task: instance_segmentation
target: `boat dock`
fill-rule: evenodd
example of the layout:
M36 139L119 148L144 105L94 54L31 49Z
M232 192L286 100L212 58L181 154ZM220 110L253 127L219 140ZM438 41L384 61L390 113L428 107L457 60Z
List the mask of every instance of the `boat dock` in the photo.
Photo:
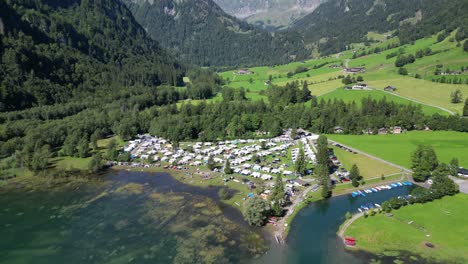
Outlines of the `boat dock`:
M413 183L409 181L404 181L406 182L397 182L386 185L379 186L367 189L355 191L351 193L351 196L354 197L362 196L364 197L370 194L375 193L382 191L405 186L411 186L414 184Z

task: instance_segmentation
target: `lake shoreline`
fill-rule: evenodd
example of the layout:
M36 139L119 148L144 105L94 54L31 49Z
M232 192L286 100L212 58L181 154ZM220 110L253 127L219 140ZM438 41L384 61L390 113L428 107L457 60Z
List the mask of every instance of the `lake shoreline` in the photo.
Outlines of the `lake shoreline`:
M463 225L456 225L463 222L465 216L460 210L468 197L464 194L457 194L422 204L413 204L396 210L391 214L378 213L367 217L369 219L363 219L364 214L360 213L342 223L337 234L343 242L344 236L351 236L357 240L357 245L353 247L344 246L346 250L357 253L362 252L379 256L388 257L392 256L418 263L466 263L467 254L457 256L452 252L466 252L463 248L463 238L458 235L452 236L445 232L448 226L458 226L458 231L464 234ZM391 235L402 231L407 234L403 242L399 236ZM432 214L432 218L426 218L419 213L428 211ZM459 242L452 242L454 240Z

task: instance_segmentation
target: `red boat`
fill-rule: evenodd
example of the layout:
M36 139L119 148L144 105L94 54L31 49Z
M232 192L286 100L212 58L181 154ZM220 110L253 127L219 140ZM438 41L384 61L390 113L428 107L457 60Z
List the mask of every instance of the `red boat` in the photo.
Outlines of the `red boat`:
M346 246L355 246L356 244L356 239L351 237L345 237L344 241Z

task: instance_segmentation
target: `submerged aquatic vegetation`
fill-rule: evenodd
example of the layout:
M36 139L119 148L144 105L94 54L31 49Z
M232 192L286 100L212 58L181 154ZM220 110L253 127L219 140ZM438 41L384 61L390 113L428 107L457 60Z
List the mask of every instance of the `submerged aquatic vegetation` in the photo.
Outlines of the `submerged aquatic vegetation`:
M142 194L143 192L143 184L133 183L129 183L127 184L122 186L116 189L114 193L118 194L135 195Z
M240 263L266 251L265 240L259 234L245 226L240 217L233 217L229 214L241 214L234 209L219 206L216 195L217 190L208 190L184 185L168 176L153 177L149 174L132 172L114 175L107 180L108 184L89 185L85 184L77 188L55 188L53 192L39 191L30 191L26 195L19 191L0 194L0 220L0 226L9 226L0 230L0 246L1 264L18 262L35 263L112 263L194 263Z

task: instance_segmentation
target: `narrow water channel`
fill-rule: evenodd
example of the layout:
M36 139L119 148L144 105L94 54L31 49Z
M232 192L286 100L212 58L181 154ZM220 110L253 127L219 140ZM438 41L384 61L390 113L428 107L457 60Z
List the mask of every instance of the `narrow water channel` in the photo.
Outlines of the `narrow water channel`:
M344 248L342 243L336 234L339 227L345 219L346 212L356 213L359 206L368 203L381 203L393 197L408 194L411 187L406 186L367 195L366 197L359 197L353 198L349 195L334 197L328 200L313 203L300 211L292 223L291 229L285 246L281 246L273 245L270 251L259 260L254 263L283 263L306 264L313 263L336 264L342 263L351 264L369 263L373 256L361 253L351 253Z

